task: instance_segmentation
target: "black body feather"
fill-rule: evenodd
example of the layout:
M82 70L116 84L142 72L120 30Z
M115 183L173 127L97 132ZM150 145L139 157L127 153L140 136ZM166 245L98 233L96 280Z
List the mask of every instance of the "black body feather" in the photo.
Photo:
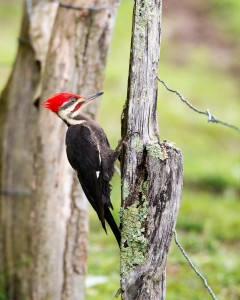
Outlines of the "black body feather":
M95 122L83 116L79 116L83 122L79 124L73 125L67 124L69 127L66 136L66 149L68 160L72 167L76 170L79 181L87 198L98 215L104 229L107 232L105 224L105 220L108 222L120 246L120 233L118 228L109 209L109 208L113 208L110 199L110 194L111 190L110 181L114 172L114 163L119 155L119 151L115 151L110 148L109 143L105 134L101 127Z

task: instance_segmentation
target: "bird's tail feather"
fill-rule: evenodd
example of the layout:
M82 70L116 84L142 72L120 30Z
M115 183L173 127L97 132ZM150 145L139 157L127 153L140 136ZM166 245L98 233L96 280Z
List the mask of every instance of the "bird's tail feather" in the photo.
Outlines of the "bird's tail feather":
M121 236L121 235L118 227L109 209L107 205L105 203L104 208L105 218L114 234L120 248Z

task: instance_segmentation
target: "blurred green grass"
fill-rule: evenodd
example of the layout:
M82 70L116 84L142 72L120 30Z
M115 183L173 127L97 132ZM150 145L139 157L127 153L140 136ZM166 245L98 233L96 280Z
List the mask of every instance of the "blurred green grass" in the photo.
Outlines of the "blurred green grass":
M184 157L184 181L183 198L177 224L178 238L199 270L206 278L219 299L240 299L240 237L240 199L240 184L239 133L219 125L207 123L207 117L194 113L174 95L170 93L159 83L158 115L161 137L174 142L182 150ZM164 25L159 70L159 75L172 88L177 89L196 106L204 111L208 107L214 116L223 120L240 126L239 115L240 103L239 78L224 67L215 64L212 58L214 50L203 43L192 47L187 54L187 59L180 63L178 57L185 57L185 42L176 42L164 36ZM99 121L109 138L112 148L116 146L120 136L120 124L122 108L126 98L133 1L123 0L119 8L113 40L107 66L104 90ZM90 287L86 289L87 300L112 299L119 286L119 250L112 234L105 236L94 213L90 207L90 239L88 261L88 273L97 276L106 276L109 282ZM172 243L168 260L167 293L166 299L211 299L201 281L191 269L174 243ZM16 41L20 19L20 5L15 1L0 1L0 89L4 86L13 61L17 45ZM231 47L239 38L239 0L210 0L208 4L209 14L205 17L217 28L221 31L221 36ZM115 174L113 181L112 201L115 208L114 217L119 221L118 212L120 205L120 178ZM239 53L234 51L235 60L238 65ZM167 16L163 16L163 21Z
M212 11L212 16L214 21L218 23L219 27L228 35L228 38L235 40L235 38L239 35L240 21L239 15L240 9L240 2L237 0L230 0L232 1L226 0L211 0L212 6L211 5Z

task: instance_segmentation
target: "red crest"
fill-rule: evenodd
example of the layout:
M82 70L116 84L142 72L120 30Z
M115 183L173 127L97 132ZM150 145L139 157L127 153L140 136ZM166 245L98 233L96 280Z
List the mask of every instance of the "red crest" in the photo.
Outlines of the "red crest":
M57 113L59 109L60 105L61 107L63 103L71 99L72 98L82 98L79 95L68 92L64 92L62 93L58 93L51 96L45 101L40 105L42 105L47 108L48 108L55 113Z

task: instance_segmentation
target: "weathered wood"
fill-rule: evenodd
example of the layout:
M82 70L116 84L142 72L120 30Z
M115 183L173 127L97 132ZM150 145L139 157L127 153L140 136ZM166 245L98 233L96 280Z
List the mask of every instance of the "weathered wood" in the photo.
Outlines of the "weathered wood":
M183 173L181 152L168 143L160 143L159 133L157 121L157 82L156 77L160 51L161 13L161 0L154 1L150 0L143 1L135 0L133 27L129 74L128 95L123 113L122 130L122 137L129 137L127 148L123 153L122 170L122 207L120 212L122 229L121 254L121 277L122 299L132 300L141 299L165 299L166 263L168 253L181 199L182 179Z
M74 247L68 242L74 218L84 215L87 204L71 205L71 190L65 190L65 197L61 196L64 191L60 188L73 179L73 172L66 159L64 141L65 137L66 125L49 111L42 109L39 114L39 122L37 134L38 138L36 146L36 163L35 174L40 186L50 188L36 189L36 231L39 231L38 224L44 224L41 228L41 232L35 236L37 247L35 254L36 260L34 277L38 285L37 289L41 299L59 299L79 299L77 284L85 273L86 267L81 266L81 257L86 263L86 254L84 257L84 249L86 250L86 242L81 244L74 242L80 240L81 230L80 224L76 224L78 228L71 237ZM63 8L59 8L54 26L44 72L42 86L42 101L55 92L69 90L84 96L102 90L107 53L111 39L115 10L105 10L97 12L87 11L79 11ZM49 281L45 275L47 272L51 278L57 278L62 290L55 284L53 280ZM93 117L96 113L97 105L89 107L88 113ZM85 1L84 6L99 6L101 2ZM81 5L83 1L75 0L70 4ZM59 139L55 144L51 144L51 140ZM106 1L107 5L115 2ZM58 258L64 257L64 261ZM50 182L48 177L53 178ZM49 247L54 248L51 252Z
M34 0L32 24L28 24L26 9L24 13L21 37L31 38L31 44L21 42L11 77L2 95L0 119L1 130L0 143L1 204L0 231L0 271L4 280L0 283L7 299L68 300L84 299L84 279L86 271L86 262L88 231L88 205L85 197L80 189L74 173L67 161L65 150L65 140L66 125L49 111L39 106L39 103L53 93L63 91L70 91L83 95L87 95L102 90L105 66L115 18L116 8L94 12L87 10L75 10L58 7L56 3L43 2ZM115 0L98 1L86 0L72 0L65 3L81 6L110 6L116 4ZM93 117L97 114L98 102L89 107L87 113ZM49 21L47 29L51 32L47 40L43 26ZM46 15L55 19L41 22ZM21 194L10 194L15 191Z
M40 65L35 59L33 49L29 43L19 43L18 50L13 69L7 84L1 95L0 126L0 187L1 189L0 198L0 283L1 291L4 295L6 299L15 300L22 299L31 289L31 275L30 271L31 259L31 232L29 219L31 221L31 198L32 194L31 189L32 179L33 147L32 143L33 135L33 130L37 116L37 108L31 103L40 78ZM21 29L19 35L27 41L29 38L28 31L29 25L26 7L24 7Z

